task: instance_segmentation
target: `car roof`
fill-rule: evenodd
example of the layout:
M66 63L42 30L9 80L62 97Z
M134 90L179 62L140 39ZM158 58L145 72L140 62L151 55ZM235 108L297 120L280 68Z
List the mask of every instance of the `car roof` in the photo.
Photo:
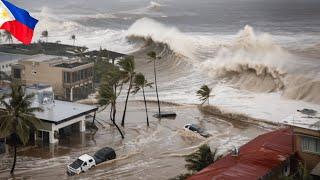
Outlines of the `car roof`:
M187 124L184 126L189 126L197 128L201 128L197 125L195 124Z
M79 159L83 161L88 161L88 160L93 158L87 154L85 154L81 156L77 159Z

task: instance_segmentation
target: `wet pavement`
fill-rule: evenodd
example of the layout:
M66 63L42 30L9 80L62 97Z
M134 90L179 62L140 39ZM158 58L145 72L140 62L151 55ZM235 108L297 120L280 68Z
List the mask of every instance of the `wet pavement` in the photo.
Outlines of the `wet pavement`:
M110 125L110 120L106 119L107 115L106 110L97 114L97 125L100 129L93 135L88 129L86 133L75 133L70 136L60 140L58 145L43 145L39 144L35 146L19 149L15 177L17 179L84 179L167 179L186 172L185 166L184 156L194 151L201 145L205 143L209 144L212 149L217 148L220 153L224 153L236 146L242 145L260 134L266 132L266 130L249 124L222 120L212 116L201 113L198 109L196 105L162 105L163 111L175 111L178 116L174 119L157 119L151 116L156 112L157 108L155 103L149 103L150 113L149 112L150 128L147 127L143 102L137 101L131 101L128 105L128 111L124 130L126 139L122 140L116 128ZM109 162L104 163L80 175L71 177L67 176L66 171L67 165L73 161L79 156L85 153L92 154L99 149L106 146L116 149L117 159ZM7 179L12 178L9 173L12 161L11 153L0 156L0 179ZM212 136L206 139L197 134L185 131L182 127L188 123L194 123L206 129ZM120 122L123 108L119 106L117 121L120 125Z

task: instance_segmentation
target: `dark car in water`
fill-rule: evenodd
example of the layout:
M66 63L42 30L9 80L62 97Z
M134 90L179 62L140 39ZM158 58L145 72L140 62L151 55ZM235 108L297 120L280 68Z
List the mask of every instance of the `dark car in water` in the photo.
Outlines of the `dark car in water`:
M104 148L103 148L96 152L93 157L95 160L96 164L99 164L105 161L111 160L116 158L116 154L114 150L112 148L106 147Z
M186 124L184 127L185 130L191 131L197 133L202 136L206 138L210 137L211 135L205 131L205 130L198 126L194 124Z

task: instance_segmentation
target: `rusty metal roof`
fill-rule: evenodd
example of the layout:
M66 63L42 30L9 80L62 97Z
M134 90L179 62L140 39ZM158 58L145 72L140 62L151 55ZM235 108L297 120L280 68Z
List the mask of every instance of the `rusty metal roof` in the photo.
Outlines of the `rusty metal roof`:
M278 166L283 162L287 160L293 153L292 144L292 133L290 128L275 131L261 135L244 145L240 148L238 157L234 157L230 154L219 160L191 177L187 180L208 180L217 179L221 180L242 179L258 179L264 176L274 168Z

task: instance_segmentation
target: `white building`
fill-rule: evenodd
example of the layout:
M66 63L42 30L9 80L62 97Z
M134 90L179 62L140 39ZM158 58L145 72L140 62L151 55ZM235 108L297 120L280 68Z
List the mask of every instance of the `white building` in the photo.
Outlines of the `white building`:
M35 139L41 140L45 142L49 142L50 144L57 143L58 141L54 134L59 134L60 130L67 127L75 125L79 127L79 132L85 132L86 128L85 123L86 116L90 115L94 117L94 115L98 109L98 107L69 102L64 101L54 100L54 95L52 86L40 84L34 84L36 85L26 87L26 94L32 93L35 94L35 99L33 103L33 107L41 107L43 110L43 112L36 112L35 114L38 119L42 120L42 127L35 135Z
M86 116L90 115L94 118L98 107L69 102L64 101L54 100L54 95L52 86L41 84L34 84L36 85L28 86L25 90L26 94L31 94L32 92L35 96L32 106L35 107L40 107L44 110L41 112L35 112L35 116L42 121L41 128L34 134L35 140L39 140L53 144L58 142L56 135L65 128L72 127L76 126L80 132L85 132L86 128L85 124Z

